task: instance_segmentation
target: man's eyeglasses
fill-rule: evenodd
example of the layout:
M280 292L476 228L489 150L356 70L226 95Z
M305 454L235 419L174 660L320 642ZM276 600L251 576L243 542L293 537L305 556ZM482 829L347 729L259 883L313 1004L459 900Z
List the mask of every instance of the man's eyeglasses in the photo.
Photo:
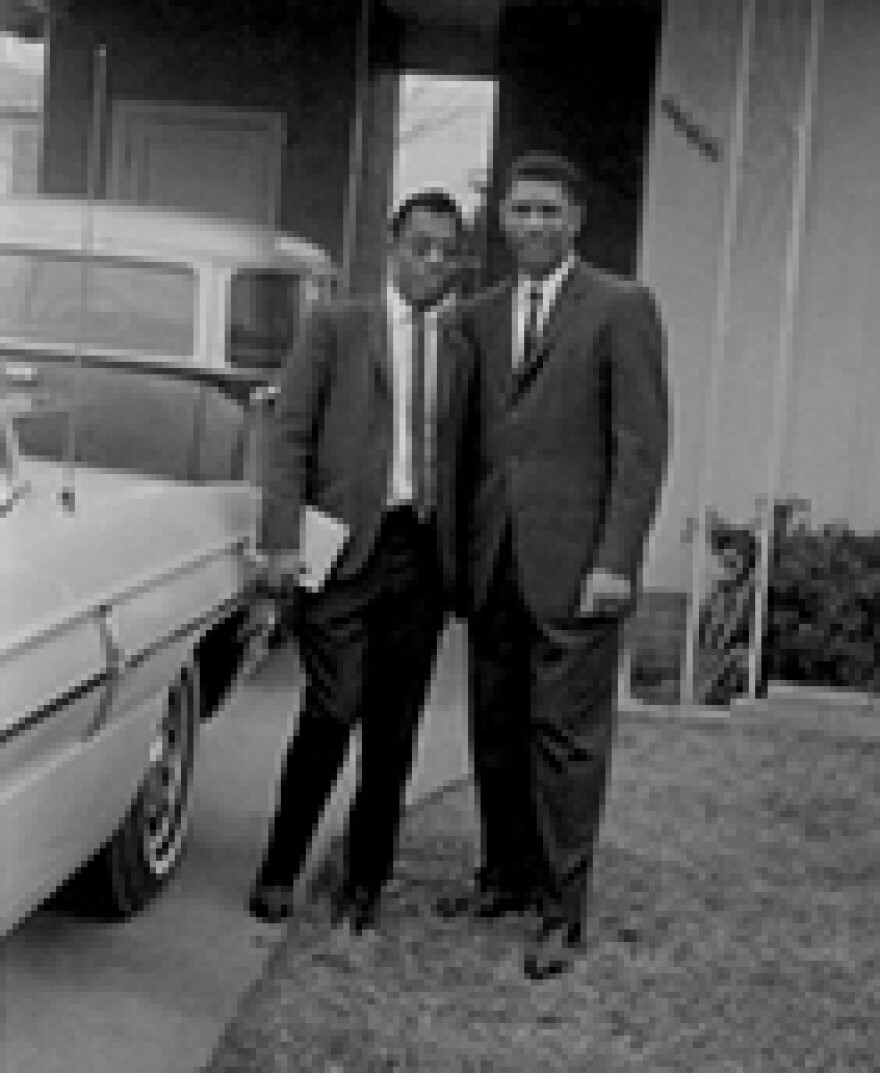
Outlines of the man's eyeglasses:
M459 255L459 243L455 241L446 241L417 236L412 236L406 243L409 252L415 257L421 260L429 260L434 259L442 261L454 260Z

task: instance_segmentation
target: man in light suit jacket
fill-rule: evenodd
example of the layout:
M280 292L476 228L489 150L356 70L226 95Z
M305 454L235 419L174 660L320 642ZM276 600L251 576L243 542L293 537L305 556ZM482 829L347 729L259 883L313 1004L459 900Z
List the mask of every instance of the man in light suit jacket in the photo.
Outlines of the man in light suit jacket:
M405 788L441 629L458 584L457 468L463 451L470 382L467 361L449 363L443 343L443 313L458 273L463 220L456 202L442 191L424 191L407 200L392 218L388 287L375 298L333 302L311 313L304 339L289 357L269 444L262 547L268 560L263 580L270 592L292 601L306 683L299 727L286 755L268 845L251 894L250 911L265 921L279 921L292 912L292 887L345 756L353 726L361 726L360 775L349 818L345 843L344 883L333 899L333 921L359 933L374 926L381 889L391 871ZM310 594L297 589L298 547L302 510L308 503L347 524L349 540L322 591Z
M482 826L483 864L471 889L437 903L441 914L469 912L484 916L526 909L539 897L542 926L524 956L526 974L537 979L571 967L582 948L588 883L604 799L613 731L613 710L622 621L634 601L644 544L656 506L667 457L667 396L664 367L664 335L654 302L644 287L600 272L578 258L573 247L580 227L579 177L570 162L554 156L530 154L513 164L500 218L516 260L517 276L461 310L458 344L479 364L482 402L470 570L474 608L470 621L471 733Z

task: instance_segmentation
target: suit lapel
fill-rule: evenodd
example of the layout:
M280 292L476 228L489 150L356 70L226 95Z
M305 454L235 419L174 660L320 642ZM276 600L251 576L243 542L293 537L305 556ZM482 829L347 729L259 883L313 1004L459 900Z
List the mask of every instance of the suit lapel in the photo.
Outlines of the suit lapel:
M378 382L385 392L390 396L393 389L392 370L391 340L388 309L385 302L377 299L365 308L366 326L365 333L368 359L372 365Z
M490 316L491 327L484 341L486 368L486 374L490 382L492 391L506 403L510 396L513 383L513 306L515 289L512 283L508 283L497 295Z
M586 278L583 266L580 261L576 261L563 283L549 312L536 352L539 357L552 349L561 332L572 317L579 314L579 301Z
M438 317L435 357L436 366L435 373L435 397L434 404L436 425L439 429L444 422L453 400L455 381L457 374L458 363L449 343L450 323L452 315L451 311Z
M586 276L580 261L576 261L561 287L552 306L537 345L531 356L517 367L516 385L529 381L546 360L558 338L573 316L577 316L579 307L578 297L583 287Z

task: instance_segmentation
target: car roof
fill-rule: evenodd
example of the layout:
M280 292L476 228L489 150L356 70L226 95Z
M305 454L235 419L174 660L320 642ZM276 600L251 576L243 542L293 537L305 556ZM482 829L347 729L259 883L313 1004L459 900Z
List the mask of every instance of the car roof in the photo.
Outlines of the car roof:
M218 266L272 268L319 275L332 274L333 266L329 254L313 243L258 224L188 211L103 201L90 203L84 200L41 196L37 198L14 197L0 201L0 251L44 251L73 256L87 250L94 256L194 267L207 262Z

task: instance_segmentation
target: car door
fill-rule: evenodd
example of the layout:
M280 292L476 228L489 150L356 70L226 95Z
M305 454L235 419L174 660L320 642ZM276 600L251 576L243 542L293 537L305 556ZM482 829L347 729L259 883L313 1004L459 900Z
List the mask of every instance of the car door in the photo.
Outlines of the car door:
M77 571L77 553L84 548L72 533L79 521L60 512L53 491L57 473L50 465L29 468L30 490L0 521L0 706L0 849L3 855L0 884L0 932L7 929L50 893L108 838L125 815L148 763L150 746L161 718L164 691L142 689L121 708L119 696L125 683L116 654L114 607L79 599L71 579Z
M4 863L0 893L0 930L7 928L49 892L77 865L91 836L90 789L81 778L80 763L88 730L105 701L108 684L104 652L97 624L87 617L64 624L57 610L64 605L63 595L47 578L19 569L12 574L13 556L5 554L0 565L0 585L4 589L4 619L29 607L44 611L16 633L5 631L0 663L0 840ZM12 543L10 525L15 515L0 522L0 544L7 553Z

